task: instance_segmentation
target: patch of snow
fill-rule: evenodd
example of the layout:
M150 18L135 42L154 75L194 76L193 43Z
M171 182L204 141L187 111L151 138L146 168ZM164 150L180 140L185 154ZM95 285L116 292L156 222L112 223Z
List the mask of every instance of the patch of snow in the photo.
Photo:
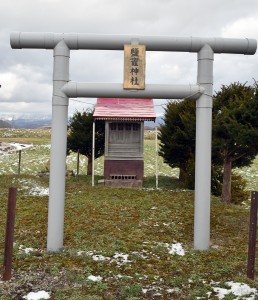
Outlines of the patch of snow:
M158 292L157 292L153 294L154 297L158 297L162 296L162 294Z
M111 258L110 257L106 257L102 255L93 255L92 258L94 261L101 261L110 260Z
M93 251L89 251L84 253L87 254L85 255L91 256L94 261L108 261L117 263L118 266L120 266L126 263L132 262L129 259L128 261L129 254L127 254L116 252L115 253L113 256L114 257L108 257L98 254L100 255L94 254L94 252ZM77 255L82 255L84 252L80 251L81 252L77 252Z
M162 246L167 248L169 252L169 254L173 255L177 254L176 255L184 256L185 254L185 250L183 248L181 243L175 242L174 244L162 243L158 242L160 243L157 243L157 245Z
M29 144L12 143L0 142L0 154L8 153L10 152L22 150L27 149L33 147L33 145Z
M230 292L231 294L231 290L230 290L223 288L216 287L214 288L213 289L215 293L216 291L218 299L224 299L225 295L229 294Z
M116 279L122 279L123 278L128 279L132 279L133 277L132 276L117 274L119 275L116 275L112 276Z
M232 293L238 296L242 296L252 294L250 293L255 293L258 291L254 288L250 288L247 284L241 283L235 283L231 281L232 282L227 282L227 285L231 287L231 289Z
M163 223L164 226L169 226L171 224L169 223Z
M229 281L231 282L226 282L226 285L230 287L230 289L215 287L213 289L217 294L218 299L224 299L225 295L227 295L231 293L235 295L235 296L239 296L241 297L250 295L250 297L244 299L254 300L257 295L257 290L254 288L250 288L247 284L235 282ZM235 299L239 299L238 297Z
M142 252L137 251L133 251L132 254L137 256L138 257L142 259L146 259L149 257L145 254L147 254L147 251L145 250L140 251Z
M210 285L217 285L221 282L218 281L215 281L211 280Z
M48 196L49 194L49 188L46 188L38 185L38 183L34 180L18 179L18 181L22 186L22 188L20 189L28 191L28 194L34 196Z
M169 250L169 254L173 254L172 255L176 254L182 256L186 255L185 254L185 252L181 244L182 243L174 243L176 244L171 244L168 249Z
M175 288L169 288L167 289L167 293L179 293L180 291L181 290L177 287Z
M19 247L19 253L22 254L22 253L29 254L31 252L36 251L32 248L26 248L25 246L21 245Z
M113 257L117 263L119 265L120 265L131 262L132 261L128 260L128 258L129 254L127 254L116 252L114 256Z
M31 292L27 295L23 297L23 299L30 300L35 300L46 299L50 299L50 296L48 292L44 291L41 291L37 292Z
M208 297L209 299L212 294L212 292L208 292L206 293Z
M91 275L89 277L88 275L88 280L90 280L96 282L101 281L103 278L101 276L97 276Z
M24 251L27 255L28 254L33 251L35 250L32 248L25 248Z
M33 188L32 188L30 192L30 195L39 196L48 196L49 194L49 188L39 187L41 186L37 186Z
M33 145L29 144L12 143L10 143L10 146L14 147L16 151L21 150L27 149L33 147Z

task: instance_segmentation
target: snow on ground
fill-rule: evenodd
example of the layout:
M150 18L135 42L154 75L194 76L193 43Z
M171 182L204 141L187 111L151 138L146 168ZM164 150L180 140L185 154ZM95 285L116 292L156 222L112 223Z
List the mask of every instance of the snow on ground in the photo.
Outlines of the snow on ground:
M213 281L209 283L205 280L202 282L206 284L210 287L210 292L207 292L206 297L198 297L195 299L209 299L214 292L218 300L225 299L226 295L233 294L231 295L236 297L231 300L253 300L257 299L258 291L254 288L250 288L247 284L230 281L225 284L219 282L213 282ZM100 254L96 254L94 251L83 252L85 251L78 251L76 255L84 255L91 256L93 260L98 261L108 261L111 263L117 263L117 266L120 267L125 264L130 264L133 260L134 255L143 259L147 259L155 254L150 251L144 249L141 251L134 251L129 254L121 253L117 252L111 257L107 257ZM181 243L175 242L171 244L167 243L153 242L153 247L161 246L168 249L168 253L171 255L177 255L181 256L185 255L185 251ZM163 281L163 278L156 276L156 281L152 285L148 286L144 286L142 289L143 294L147 294L149 292L154 292L157 297L162 291L158 284ZM98 276L89 275L88 279L95 282L109 280ZM176 287L177 288L167 288L167 293L176 293L180 292L180 289ZM114 276L118 280L127 276L124 275L114 275ZM191 287L192 279L189 279L189 288ZM148 244L151 242L144 242L144 244ZM220 285L224 286L223 288L219 287Z
M97 276L91 275L89 277L88 275L88 280L95 281L93 282L101 281L103 278L101 276Z
M121 252L115 252L113 256L112 257L108 257L101 255L94 254L93 250L88 252L78 251L77 254L79 256L83 254L88 255L86 256L91 256L94 261L110 261L110 263L116 262L115 263L119 266L121 266L127 263L133 262L132 261L128 259L129 255L130 254L119 253Z
M225 283L211 281L210 284L207 280L203 280L203 284L211 290L207 292L205 297L198 297L195 299L209 299L212 294L216 293L215 297L219 300L224 299L229 295L232 295L232 300L253 300L257 299L258 291L254 288L249 287L248 284L230 281ZM134 251L127 254L120 252L115 252L113 256L105 256L101 254L96 254L96 251L77 251L77 256L83 255L90 256L95 261L107 261L111 264L116 263L119 268L126 264L132 263L136 257L140 257L142 259L147 259L154 255L157 259L158 258L155 254L148 250L143 249L142 251ZM157 247L163 247L168 249L168 255L177 255L182 256L186 254L182 244L175 241L173 244L166 243L154 242L145 242L142 244L153 244L152 248ZM164 281L164 279L157 275L151 285L143 286L142 290L143 294L152 293L157 296L162 295L163 288L160 287L160 283ZM32 292L22 298L28 300L50 299L50 294L44 291ZM104 282L109 280L109 278L104 278L98 275L89 275L87 278L88 280L96 283L102 281ZM32 252L37 250L31 248L27 248L21 244L19 247L19 254L24 254L31 255ZM166 286L166 290L168 294L176 293L180 293L180 288L176 287L171 288ZM130 276L120 274L118 275L113 275L113 277L119 280ZM191 278L188 279L190 289L193 282ZM148 275L142 275L142 277L138 279L147 279Z
M31 144L26 144L14 143L16 142L12 143L0 142L0 154L7 153L14 151L24 150L30 148L34 146Z
M48 196L49 194L49 190L48 186L47 188L40 186L39 185L35 180L29 179L16 179L21 186L20 190L26 191L29 194L27 195L36 196L42 197L40 196Z
M226 295L231 294L235 295L236 296L235 300L240 299L239 296L241 299L250 300L255 300L257 295L257 290L254 288L250 288L247 284L235 282L229 281L231 282L226 282L226 284L229 288L230 289L215 287L213 289L217 294L218 299L224 299Z
M37 186L33 187L30 191L30 195L39 196L48 196L49 194L49 188L39 187L41 186Z
M36 146L26 144L12 143L6 143L0 142L0 175L5 174L18 174L18 165L19 159L18 154L18 150L23 150L21 156L21 161L20 170L21 174L25 174L36 175L41 171L45 169L46 164L49 159L50 155L50 145L46 144L47 145L34 145Z
M44 291L40 291L36 292L31 292L27 295L23 297L23 299L30 300L37 300L46 299L50 299L50 296L48 292Z
M95 254L94 251L87 251L89 252L79 251L78 250L77 255L80 256L84 254L91 257L94 261L110 261L110 263L114 263L114 262L119 266L132 262L132 256L136 256L146 260L149 256L154 257L152 256L158 257L152 252L148 252L148 251L144 249L141 251L134 251L129 254L122 253L118 252L115 252L113 256L111 257L104 256L100 254ZM167 248L170 255L176 255L183 256L185 255L185 251L183 248L182 244L176 242L173 244L154 242L153 248L157 246L159 246ZM144 244L148 243L150 242L144 242Z
M179 243L174 243L176 244L172 244L168 246L169 254L173 254L172 255L176 254L182 256L186 255L185 254L185 252L181 244Z
M36 251L34 249L29 247L29 248L24 247L26 246L20 245L19 248L19 252L17 253L21 254L26 253L24 254L29 254L31 252Z

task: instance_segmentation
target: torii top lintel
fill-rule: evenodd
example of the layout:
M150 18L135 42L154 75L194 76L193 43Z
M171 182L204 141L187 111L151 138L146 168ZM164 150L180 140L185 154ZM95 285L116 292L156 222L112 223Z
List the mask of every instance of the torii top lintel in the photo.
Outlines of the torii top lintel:
M187 52L199 52L204 45L208 44L212 49L214 53L221 53L242 54L251 55L255 54L257 47L257 41L254 39L242 38L244 39L228 38L214 38L186 37L154 36L110 35L101 35L81 33L43 33L21 32L12 32L10 40L12 49L30 48L35 49L54 49L57 44L62 40L65 42L69 49L74 50L84 49L105 50L123 50L125 44L141 44L146 45L146 51L164 51Z

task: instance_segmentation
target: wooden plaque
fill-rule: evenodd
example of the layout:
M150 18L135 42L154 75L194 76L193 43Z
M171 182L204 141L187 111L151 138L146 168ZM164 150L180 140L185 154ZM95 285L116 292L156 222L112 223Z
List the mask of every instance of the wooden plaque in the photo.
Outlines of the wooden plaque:
M140 90L145 89L145 57L146 49L145 45L124 45L124 89L135 89L133 90L142 89Z

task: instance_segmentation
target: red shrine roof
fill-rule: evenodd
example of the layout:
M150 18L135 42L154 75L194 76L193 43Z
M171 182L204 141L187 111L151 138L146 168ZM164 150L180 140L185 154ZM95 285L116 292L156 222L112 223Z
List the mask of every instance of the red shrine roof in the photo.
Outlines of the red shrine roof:
M98 98L93 117L96 121L96 119L103 120L112 120L135 121L155 121L155 114L153 102L153 99L149 99L143 98L139 99L133 98Z

